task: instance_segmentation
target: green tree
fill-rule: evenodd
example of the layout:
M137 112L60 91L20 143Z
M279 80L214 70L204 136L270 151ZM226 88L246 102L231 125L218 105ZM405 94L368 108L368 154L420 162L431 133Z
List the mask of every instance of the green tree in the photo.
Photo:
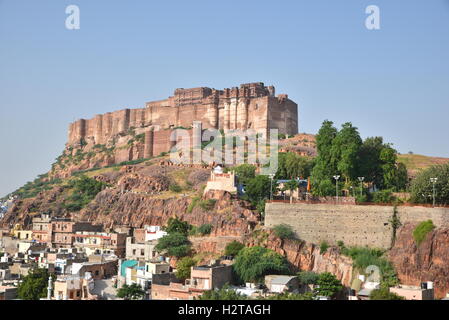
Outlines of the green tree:
M159 239L157 244L155 247L156 251L164 253L170 256L179 257L183 257L189 254L191 250L191 244L186 235L181 233L175 233L170 233Z
M65 209L71 212L78 211L83 208L92 201L99 192L103 190L103 188L107 186L107 184L88 177L83 175L73 180L67 186L73 190L71 194L66 201L64 205Z
M321 274L320 274L317 281L317 286L315 289L315 295L328 297L332 297L336 294L343 289L343 287L341 283L332 273L326 272Z
M397 168L396 164L397 160L397 153L394 149L389 146L385 146L382 150L380 156L380 160L382 161L382 165L381 165L383 173L383 189L397 189Z
M287 260L281 255L269 249L258 246L248 247L242 249L237 256L233 265L233 268L239 278L245 282L263 282L264 276L271 273L280 274L289 274L289 266Z
M448 164L438 165L433 166L422 171L418 174L416 178L412 181L410 189L411 195L411 201L415 203L432 203L433 191L433 184L430 179L433 178L437 178L438 179L435 185L435 195L436 203L439 204L445 205L449 204L449 162Z
M322 125L316 137L317 155L311 175L311 180L313 188L312 190L313 194L321 196L333 195L335 192L332 182L332 176L337 173L337 162L332 151L333 142L336 137L338 132L331 121L325 120Z
M360 161L359 166L359 176L365 177L365 181L369 183L373 183L378 187L382 186L383 182L383 173L381 165L380 156L381 152L385 146L382 137L370 137L365 140L361 146L360 151L359 157Z
M293 192L297 189L299 188L299 184L297 180L291 180L287 182L284 185L285 188L290 191L290 203L292 203L293 197Z
M332 143L332 147L331 149L333 162L337 162L337 169L347 183L356 179L358 172L359 157L362 140L357 128L349 122L342 124L342 129L338 132Z
M243 164L233 168L234 171L238 178L239 182L245 185L247 184L249 180L255 178L256 167L254 165L248 164Z
M286 224L280 224L273 227L274 234L279 238L282 239L293 239L295 238L295 234L291 226Z
M373 290L370 295L370 300L404 300L404 298L394 293L390 292L388 287L381 287L383 288Z
M244 244L238 241L234 240L226 245L224 254L227 256L237 256L238 254L245 246Z
M130 285L124 284L117 292L117 297L122 298L125 300L140 300L144 298L145 294L145 292L140 285L134 283Z
M205 224L201 225L198 229L198 233L200 233L202 235L207 235L211 233L213 226L210 224Z
M304 178L309 177L313 166L313 161L305 157L302 157L292 152L285 153L279 153L278 164L278 170L275 177L277 179L289 179Z
M40 268L36 268L31 270L28 275L24 277L22 281L20 282L17 290L18 298L25 300L38 300L47 296L47 292L48 280L50 275L47 269ZM55 279L54 274L51 278Z
M271 182L269 177L265 175L259 175L254 178L249 180L245 188L246 195L251 202L255 205L259 201L265 199L269 199L270 195L270 188Z
M178 261L176 265L176 277L179 279L184 280L190 278L191 272L191 267L195 266L196 264L196 260L190 257L184 257L179 260Z
M163 230L170 234L173 233L178 233L182 234L187 235L189 231L192 227L188 222L180 220L178 217L170 217L166 225Z
M313 284L317 284L319 278L319 274L316 273L312 271L302 271L297 274L301 284L308 285Z

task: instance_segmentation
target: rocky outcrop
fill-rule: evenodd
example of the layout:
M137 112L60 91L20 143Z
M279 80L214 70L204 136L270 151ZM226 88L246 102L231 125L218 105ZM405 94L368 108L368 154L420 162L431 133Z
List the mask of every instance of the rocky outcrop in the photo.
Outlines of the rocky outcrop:
M353 271L352 262L352 258L340 255L340 250L336 247L330 247L323 253L320 252L320 247L314 244L299 240L283 240L277 237L270 231L268 237L265 243L266 247L277 252L286 257L289 262L298 270L305 271L312 271L318 273L329 272L335 275L345 286L349 286L351 284ZM248 245L255 245L258 243L249 242Z
M428 233L424 241L418 247L412 235L417 224L407 223L398 230L396 242L388 255L396 270L401 283L409 285L419 285L424 281L434 281L435 294L438 299L444 297L449 290L449 228L438 228Z
M141 227L145 225L165 225L169 218L176 216L195 226L199 226L203 224L211 224L213 228L211 235L216 236L238 236L249 233L259 221L260 216L249 209L246 202L232 198L230 193L219 191L213 191L207 194L204 200L211 199L216 200L211 210L205 210L198 206L194 207L189 213L187 209L194 199L187 197L180 196L165 199L132 192L125 192L115 189L108 189L99 193L93 202L74 217L83 221L89 221L95 224L101 224L107 227L112 227L120 225L127 225L133 227Z

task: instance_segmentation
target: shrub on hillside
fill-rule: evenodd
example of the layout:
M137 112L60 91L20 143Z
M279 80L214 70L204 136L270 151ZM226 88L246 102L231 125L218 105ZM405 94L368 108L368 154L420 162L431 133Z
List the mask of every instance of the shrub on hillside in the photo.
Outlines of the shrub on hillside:
M274 234L279 238L282 239L293 239L295 238L295 234L291 226L286 224L281 224L273 227Z
M227 256L237 256L237 255L245 246L244 244L238 241L234 240L226 245L224 254Z
M211 233L213 226L210 224L204 224L197 228L199 234L203 235L207 235Z
M432 220L428 220L422 222L414 229L413 234L414 239L417 245L420 245L425 239L428 233L432 231L435 227Z

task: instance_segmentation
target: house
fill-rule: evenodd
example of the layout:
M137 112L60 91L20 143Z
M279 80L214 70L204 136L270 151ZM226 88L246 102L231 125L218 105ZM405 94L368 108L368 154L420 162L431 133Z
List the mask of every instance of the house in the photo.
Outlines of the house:
M118 265L118 260L115 256L97 255L90 255L88 261L80 262L73 262L70 269L70 273L73 275L77 275L83 277L88 274L95 280L99 280L113 277L113 276L117 275Z
M50 243L51 241L52 236L51 227L51 219L49 215L44 214L38 217L34 217L32 220L32 239L39 242Z
M94 254L114 254L119 257L124 256L125 252L126 244L126 240L127 234L119 233L93 232L87 231L78 231L73 234L73 246L80 249L85 252L87 256Z
M13 300L17 298L17 287L11 286L0 286L0 301L5 300Z
M237 188L236 177L234 172L224 173L221 166L216 166L211 172L210 177L204 190L204 195L210 190L220 190L227 191L231 193L237 193Z
M30 230L13 230L13 233L14 237L20 240L32 240L32 233L34 233Z
M265 284L269 291L275 293L292 292L299 293L300 282L297 276L275 275L266 275L265 278Z
M434 293L433 282L425 282L421 283L421 286L416 286L400 285L390 288L390 292L398 295L403 297L407 300L434 300Z
M130 285L134 283L138 284L145 290L151 287L153 276L156 274L164 274L170 272L170 265L168 262L157 260L145 261L132 260L129 260L121 262L121 268L118 277L118 284L120 287L124 284Z
M138 242L135 237L127 237L126 240L126 256L125 254L127 260L133 260L148 261L154 259L159 255L155 248L156 244L157 246L157 241L155 240L148 241Z
M76 275L71 275L59 276L54 283L54 287L52 299L57 300L95 300L99 297L90 293L94 286L94 281L90 274L86 273L87 274L83 277Z
M171 281L168 285L159 283L153 279L151 294L153 300L191 300L203 294L205 291L222 288L226 283L231 283L232 279L232 266L216 264L209 266L197 266L191 268L191 275L190 279L186 279L185 284Z
M75 222L68 218L53 218L51 222L52 246L56 248L70 248L74 242L73 235L74 233L82 231L101 232L102 227L98 225L93 225L88 222Z

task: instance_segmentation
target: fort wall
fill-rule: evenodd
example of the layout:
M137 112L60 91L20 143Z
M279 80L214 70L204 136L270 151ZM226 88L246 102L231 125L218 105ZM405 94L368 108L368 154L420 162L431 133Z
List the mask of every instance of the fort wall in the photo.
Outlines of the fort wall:
M293 135L298 132L298 117L297 104L288 99L287 95L274 96L275 89L271 86L265 87L263 83L250 83L229 89L219 90L204 87L188 89L176 89L173 96L164 100L148 102L144 108L132 109L125 109L96 116L90 120L82 119L70 124L68 135L68 145L76 146L82 141L88 144L105 144L120 133L125 133L130 129L150 129L155 131L154 141L159 143L156 149L162 148L160 139L168 134L164 133L156 137L156 132L161 130L179 127L191 128L194 121L201 121L203 129L211 128L227 130L234 129L248 129L265 130L276 127L282 133Z
M299 239L318 244L324 241L334 245L339 241L343 241L346 246L367 246L387 249L391 246L393 234L392 221L394 210L394 206L373 206L314 204L267 203L265 210L265 227L271 228L280 224L287 224L292 226ZM449 208L409 207L400 205L396 210L400 223L413 222L420 222L431 219L437 227L449 226Z

